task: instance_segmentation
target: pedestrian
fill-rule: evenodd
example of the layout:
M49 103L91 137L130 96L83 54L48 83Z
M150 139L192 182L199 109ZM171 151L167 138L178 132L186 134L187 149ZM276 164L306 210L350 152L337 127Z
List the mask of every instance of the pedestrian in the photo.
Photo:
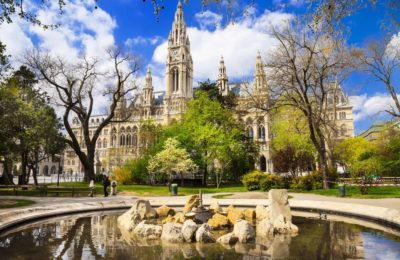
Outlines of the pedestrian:
M89 196L92 197L94 196L95 185L94 180L93 178L90 182L89 187L90 188L90 192Z
M109 181L108 173L104 171L103 174L103 183L104 197L107 197L108 195L107 188L110 184L110 179Z

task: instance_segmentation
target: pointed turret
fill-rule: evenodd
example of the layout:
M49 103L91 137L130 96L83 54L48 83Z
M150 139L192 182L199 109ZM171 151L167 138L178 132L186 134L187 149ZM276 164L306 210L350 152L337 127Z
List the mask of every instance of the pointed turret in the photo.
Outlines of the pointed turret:
M221 58L219 66L219 71L217 80L217 84L219 89L219 92L224 96L228 95L228 78L226 72L226 68L224 62L223 56L221 56Z
M118 92L119 97L119 101L117 103L115 110L115 114L117 118L120 118L125 117L126 112L126 108L125 91L124 84L122 83Z
M257 91L267 91L267 87L266 74L264 70L264 64L263 64L260 52L258 50L258 53L256 59L256 64L254 76L254 90Z
M151 107L153 103L153 91L152 78L151 71L150 67L148 67L146 75L146 80L145 85L143 89L143 100L145 111L145 115L150 116L151 114Z

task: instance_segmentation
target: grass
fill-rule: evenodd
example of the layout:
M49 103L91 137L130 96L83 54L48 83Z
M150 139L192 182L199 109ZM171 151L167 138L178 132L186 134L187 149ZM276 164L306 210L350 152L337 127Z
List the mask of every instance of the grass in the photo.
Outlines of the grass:
M0 209L12 208L19 207L28 206L34 204L35 204L35 202L31 200L19 199L0 199Z
M400 198L400 186L374 186L368 188L368 194L361 194L359 187L346 186L346 197L351 198L369 199L392 198ZM321 189L308 191L296 190L289 190L289 192L305 193L309 193L327 196L334 196L338 198L339 194L337 186L336 188L328 189L327 190Z
M169 196L170 194L169 190L167 186L162 186L140 185L118 185L117 188L118 192L125 192L129 193L133 195L144 196ZM215 187L178 187L178 195L181 196L195 194L199 193L199 188L204 193L220 193L245 192L246 188L241 185L232 185L230 186L223 186L218 189ZM88 183L63 183L62 185L65 187L88 187ZM102 194L103 190L102 184L98 183L96 185L96 195Z

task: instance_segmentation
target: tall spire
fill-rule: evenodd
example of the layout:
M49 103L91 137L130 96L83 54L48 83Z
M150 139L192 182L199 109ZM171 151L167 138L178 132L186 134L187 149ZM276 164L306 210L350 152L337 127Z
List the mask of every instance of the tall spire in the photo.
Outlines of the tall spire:
M265 91L267 90L267 86L266 75L264 69L264 64L263 64L261 56L260 51L258 51L256 59L256 63L254 77L254 90L259 91Z
M221 56L219 67L219 71L218 76L217 83L219 90L220 93L224 96L228 95L228 78L226 72L226 68L224 62L223 56Z
M177 9L176 10L173 25L168 39L169 41L169 46L172 46L185 45L188 41L186 34L186 25L184 19L184 14L182 9L182 5L180 1L178 1Z

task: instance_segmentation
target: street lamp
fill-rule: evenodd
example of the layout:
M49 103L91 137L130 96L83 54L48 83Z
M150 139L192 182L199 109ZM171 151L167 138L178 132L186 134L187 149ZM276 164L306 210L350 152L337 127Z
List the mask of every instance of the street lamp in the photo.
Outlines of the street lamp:
M61 171L61 155L57 154L55 154L54 157L58 158L58 164L59 162L57 177L57 187L59 187L59 178Z

